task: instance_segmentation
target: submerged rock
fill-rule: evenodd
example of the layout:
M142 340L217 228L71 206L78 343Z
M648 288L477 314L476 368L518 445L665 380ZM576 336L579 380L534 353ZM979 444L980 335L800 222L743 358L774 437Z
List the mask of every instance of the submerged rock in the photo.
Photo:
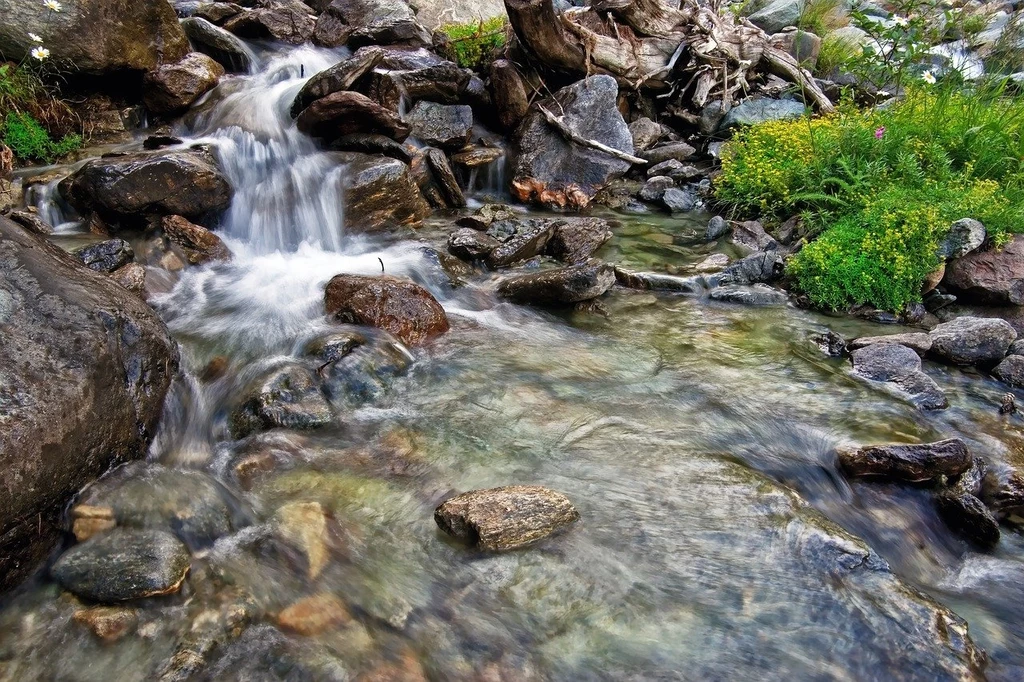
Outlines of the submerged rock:
M901 334L866 337L860 337L850 342L849 349L856 350L877 344L894 344L904 346L913 350L922 357L928 353L932 345L931 337L925 333L907 333Z
M60 585L77 596L99 602L118 602L170 594L179 590L189 570L190 556L185 546L171 533L152 530L122 530L118 529L91 539L70 549L61 556L51 569L51 574Z
M983 479L981 497L987 505L1000 520L1004 520L1012 516L1024 517L1024 475L1012 470L1006 471L989 471Z
M250 387L242 404L232 413L229 425L234 438L242 438L257 431L276 428L286 428L306 430L319 428L330 424L333 419L333 412L321 389L319 380L310 369L298 364L289 364L272 371L259 379Z
M106 643L111 643L120 639L134 630L138 622L138 613L135 609L123 607L94 607L77 611L73 614L73 619L89 629L97 638Z
M771 306L786 305L789 296L784 291L762 284L756 284L749 286L727 285L710 291L709 298L715 301L755 306Z
M323 378L325 392L330 400L337 404L342 403L356 405L377 399L386 391L395 378L404 374L413 362L413 358L398 339L381 330L372 336L368 333L332 332L311 341L306 347L305 354L316 360L319 366L318 375Z
M73 254L84 264L91 269L98 272L111 273L133 261L135 256L134 251L129 243L122 239L111 239L77 249Z
M931 355L955 365L965 366L974 365L990 368L1004 358L1017 335L1012 326L1004 320L987 318L961 317L949 322L938 325L929 333L932 341Z
M561 493L538 486L509 486L491 489L475 491L456 496L444 502L435 510L434 517L437 524L446 533L472 546L489 551L502 551L523 547L538 541L579 520L579 513L570 501Z
M982 501L972 494L947 491L937 495L935 499L939 513L950 528L982 549L991 549L999 543L1000 537L999 523Z
M328 593L322 593L308 597L293 604L281 611L277 618L278 625L284 630L307 636L312 636L350 623L352 618L345 604L335 595Z
M301 554L306 564L306 576L314 581L320 574L329 561L328 544L327 515L321 504L317 502L295 502L280 506L274 514L273 521L276 536L284 543L293 548Z
M839 463L843 470L851 476L879 477L909 482L919 482L937 479L943 476L954 477L962 475L972 467L973 461L965 443L958 439L949 439L933 443L909 445L884 445L861 448L842 448L838 450Z
M551 305L561 305L577 303L599 297L614 285L616 280L614 268L610 265L594 261L589 263L527 274L513 275L505 278L498 284L497 293L501 296L520 304Z
M325 305L327 314L343 322L371 326L388 331L410 346L421 345L430 339L448 331L449 323L443 308L427 290L411 281L389 276L338 275L328 283L325 293Z
M944 409L948 407L948 401L945 395L935 382L922 371L921 359L914 350L902 345L886 343L868 345L852 352L851 356L855 373L869 380L884 382L898 393L906 397L920 408L928 410Z

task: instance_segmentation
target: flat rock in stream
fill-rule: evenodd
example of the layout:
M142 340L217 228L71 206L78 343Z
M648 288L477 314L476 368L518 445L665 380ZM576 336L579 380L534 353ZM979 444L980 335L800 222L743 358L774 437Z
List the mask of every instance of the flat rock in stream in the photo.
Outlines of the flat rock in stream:
M410 134L410 128L397 114L358 92L341 91L329 94L312 102L298 115L296 122L299 130L312 136L330 141L350 134L381 134L400 142L405 140Z
M921 358L913 349L903 345L888 343L877 343L868 345L852 352L851 357L855 374L873 381L882 382L898 394L908 399L921 409L932 410L944 409L948 407L948 401L943 391L928 375L923 372Z
M846 473L852 476L878 477L909 482L919 482L937 479L942 476L955 477L962 475L972 467L973 460L965 443L958 439L949 439L933 443L908 445L883 445L860 448L840 448L838 452L839 464Z
M709 298L714 301L752 306L776 306L785 305L788 300L787 292L762 284L756 284L748 286L729 285L710 290Z
M499 284L497 290L498 295L517 303L540 305L566 305L594 299L602 295L615 284L616 278L614 268L610 265L596 261L579 265L527 274L512 275L503 279Z
M540 486L508 486L498 488L468 492L447 500L435 510L434 517L437 524L446 533L472 546L489 551L511 550L532 544L577 521L581 517L569 499L560 493Z
M111 239L74 250L73 255L89 268L98 272L111 273L134 261L134 251L129 243L122 239Z
M925 356L931 348L932 344L931 337L926 333L908 333L902 334L856 338L847 345L850 350L858 350L869 346L881 344L894 344L904 346L913 350L920 356Z
M615 267L614 271L617 283L624 288L639 290L648 290L673 292L696 295L703 294L707 288L705 281L702 277L681 277L661 273L629 271L620 267Z
M180 216L166 216L161 221L161 228L168 239L181 249L186 260L193 265L198 265L213 261L227 261L232 259L232 253L218 236L204 227L195 224Z
M1017 337L1017 333L1011 325L1004 320L991 318L961 317L939 325L930 332L932 342L931 355L954 365L965 366L976 365L982 367L991 367L1002 360Z
M592 257L613 235L606 221L598 218L578 217L554 219L552 226L552 233L545 250L546 254L564 263L572 265L584 263Z
M405 122L409 124L412 136L428 145L451 151L461 150L469 143L473 126L473 113L471 107L464 105L447 105L421 100L413 108L405 117Z
M154 530L122 530L118 529L75 546L62 555L51 569L51 575L63 587L77 596L97 602L118 602L170 594L178 591L188 572L191 560L188 550L173 534Z
M388 331L410 346L420 345L431 339L448 331L449 323L443 308L427 290L412 281L388 276L337 275L328 283L325 293L325 305L327 314L343 322L371 326Z

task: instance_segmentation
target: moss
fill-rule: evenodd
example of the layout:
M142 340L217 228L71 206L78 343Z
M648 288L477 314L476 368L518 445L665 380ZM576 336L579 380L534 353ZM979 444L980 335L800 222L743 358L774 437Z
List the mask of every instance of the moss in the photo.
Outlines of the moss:
M446 48L448 57L463 67L485 71L493 59L494 53L506 44L509 29L507 21L504 17L496 17L479 23L449 24L440 27L439 31L449 39Z

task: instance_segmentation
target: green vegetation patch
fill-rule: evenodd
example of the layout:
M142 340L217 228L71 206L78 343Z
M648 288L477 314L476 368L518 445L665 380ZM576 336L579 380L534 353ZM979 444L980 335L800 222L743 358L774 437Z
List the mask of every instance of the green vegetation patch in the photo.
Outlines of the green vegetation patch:
M462 67L480 70L485 70L493 59L495 51L504 47L507 41L509 26L505 17L497 17L483 21L463 24L448 24L440 27L439 31L449 39L448 56Z
M82 143L82 137L73 131L79 126L78 119L65 103L55 96L34 71L23 65L5 63L0 65L0 112L4 112L0 124L0 141L10 147L17 158L23 161L38 161L51 162L79 148Z

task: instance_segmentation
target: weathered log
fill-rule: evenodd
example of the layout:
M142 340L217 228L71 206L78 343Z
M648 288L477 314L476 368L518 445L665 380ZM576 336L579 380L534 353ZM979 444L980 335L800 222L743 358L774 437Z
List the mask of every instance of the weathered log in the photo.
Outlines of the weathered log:
M554 127L565 137L570 141L583 146L589 147L633 164L644 165L648 164L646 160L613 148L598 141L585 138L574 131L564 123L562 117L557 116L539 104L538 108L548 123Z

